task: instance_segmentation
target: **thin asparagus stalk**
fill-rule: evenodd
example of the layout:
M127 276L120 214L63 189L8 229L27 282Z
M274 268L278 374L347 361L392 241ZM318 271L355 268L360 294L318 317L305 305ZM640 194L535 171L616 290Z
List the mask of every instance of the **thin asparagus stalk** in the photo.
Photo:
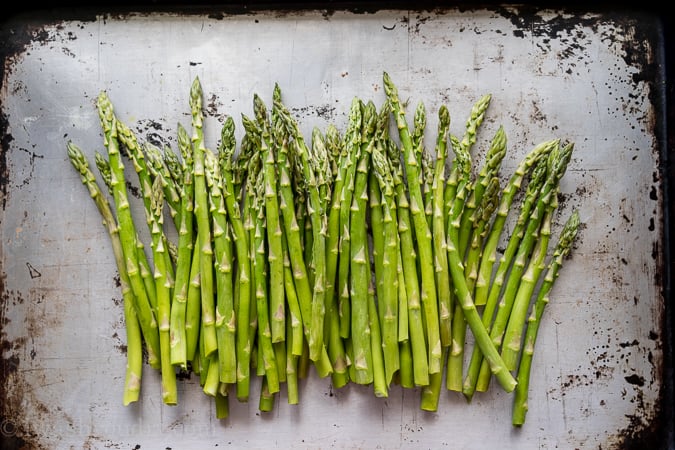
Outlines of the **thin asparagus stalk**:
M216 305L216 319L215 324L218 349L219 379L220 383L236 384L236 321L233 297L232 269L233 259L230 235L230 228L226 215L226 210L222 193L222 179L216 155L209 151L205 151L205 172L209 193L210 215L212 219L213 238L215 251Z
M340 332L341 311L336 297L336 284L339 260L344 260L348 268L349 258L338 259L340 252L345 250L340 248L340 218L341 200L348 166L353 165L350 148L352 141L359 138L361 123L361 112L358 102L352 104L350 111L349 124L342 143L330 142L336 139L335 132L327 132L326 139L328 146L331 151L335 163L332 187L332 197L328 213L328 230L326 238L326 294L327 340L329 357L334 370L332 377L333 385L338 388L345 385L348 381L347 366L348 364L344 347ZM339 144L341 149L338 157L336 148ZM348 320L344 319L345 325L348 325Z
M170 149L163 154L158 148L149 143L145 143L143 150L147 158L147 169L153 179L160 178L164 192L166 203L168 207L170 215L177 230L180 226L181 220L181 196L176 183L167 165L167 159L166 155L174 155L171 164L179 164L175 155Z
M148 300L150 303L153 313L156 313L157 303L155 285L150 266L148 262L143 243L138 235L136 235L136 251L138 262L139 272L144 284ZM95 162L104 182L106 185L111 196L113 196L112 176L109 162L99 152L95 152Z
M328 177L324 174L329 168L325 154L314 152L310 163L310 154L298 125L279 99L275 99L275 105L289 132L293 139L296 163L306 181L309 192L308 210L312 229L312 260L314 264L314 278L313 283L311 325L309 331L308 343L310 351L310 359L314 361L320 376L326 376L333 371L323 338L323 323L325 311L325 266L326 254L325 239L327 232L327 193L320 190L327 188Z
M124 316L126 335L127 361L123 397L123 404L126 406L133 402L138 401L141 387L142 367L142 335L135 308L135 300L126 266L121 239L119 233L119 227L108 202L101 191L91 170L84 154L74 143L68 141L68 155L73 166L80 174L82 183L88 188L89 193L100 213L111 240L112 247L119 275L124 306Z
M578 211L574 211L566 223L561 233L537 297L527 324L524 345L517 374L518 384L515 391L512 420L513 426L520 426L524 424L528 406L528 396L531 366L538 332L544 310L550 299L550 294L564 260L571 250L573 241L576 237L580 223Z
M299 303L290 260L288 247L287 236L283 234L282 239L282 246L284 265L284 273L285 295L288 307L289 317L286 334L287 348L288 353L298 357L302 354L303 341L304 333L303 329L301 308Z
M234 120L228 115L221 130L221 141L219 147L219 156L221 168L223 197L231 227L236 255L237 272L235 276L237 291L235 315L237 376L237 398L242 399L248 398L248 389L250 377L250 355L249 316L251 289L251 272L249 260L248 238L236 198L236 190L234 180L234 174L235 130ZM245 152L239 155L239 159L243 160L248 158ZM249 148L245 145L242 150Z
M439 308L439 321L441 345L446 348L451 345L451 324L452 318L450 277L447 260L447 249L444 214L445 162L447 158L447 135L450 124L450 116L446 106L442 105L439 111L439 119L436 148L436 162L433 181L431 188L432 194L432 233L434 249L434 267Z
M498 305L499 294L512 260L517 250L532 208L536 202L538 194L546 179L547 167L547 158L538 157L539 162L532 172L526 192L520 208L519 216L497 270L482 316L482 321L487 330L491 330L494 312ZM476 389L482 360L482 355L478 347L474 347L469 365L462 389L464 396L470 401ZM499 209L484 251L496 251L496 239L494 243L494 250L492 250L492 238L501 231L508 211L504 200L507 195L512 198L510 187L507 187L500 203ZM546 151L546 155L550 154L550 149ZM476 282L480 282L480 273ZM478 292L478 285L475 290Z
M282 123L275 120L275 139L280 140L277 153L279 176L279 208L282 214L285 240L287 244L289 261L291 266L297 299L301 313L296 317L301 321L300 325L304 330L304 334L308 334L311 323L311 292L303 252L301 235L295 212L293 194L291 183L291 173L288 163L288 136ZM293 355L300 356L302 339L296 343Z
M204 325L204 337L205 355L208 356L217 350L217 342L215 326L215 317L213 271L213 250L211 244L212 235L210 225L204 165L204 154L206 150L204 145L202 100L203 94L201 84L197 76L191 86L189 103L191 108L193 133L192 137L194 165L195 201L194 212L197 224L199 240L197 249L200 253L200 273L201 281L202 321Z
M194 251L191 259L185 311L185 331L186 353L187 361L192 361L199 352L198 350L201 333L201 287L200 264L200 252ZM195 243L200 238L196 236Z
M402 169L397 159L389 158L392 166L391 171L397 203L395 210L397 214L401 254L401 263L405 288L405 297L407 308L408 323L407 327L412 350L413 368L414 385L422 386L429 385L429 372L428 357L421 311L420 296L416 262L416 253L412 235L412 225L410 221L409 206L402 179Z
M484 194L481 199L480 205L474 211L470 223L472 224L471 241L467 251L465 267L465 276L470 292L473 292L478 274L478 267L484 240L489 230L488 223L493 214L496 209L499 199L499 191L500 187L498 177L493 177L487 184Z
M383 153L382 142L379 138L372 152L373 174L382 194L382 229L380 233L382 237L381 286L378 298L378 305L380 312L383 351L386 376L386 384L390 385L396 372L400 367L398 336L399 281L398 264L400 257L400 249L398 233L398 225L394 219L395 202L391 175L387 167L388 163ZM378 234L375 228L375 223L371 214L371 220L373 224L373 242Z
M553 212L557 205L557 192L552 192L553 197L551 205L544 214L540 227L534 237L536 241L532 254L517 289L504 334L501 356L511 371L516 369L520 350L521 338L525 325L527 313L534 289L539 277L545 268L545 260L551 235L551 227Z
M574 146L570 143L562 148L559 152L555 149L550 153L547 179L543 186L534 210L528 222L526 230L519 247L498 307L490 332L490 337L496 348L502 344L503 335L513 304L522 273L535 241L536 231L539 227L546 210L550 207L553 197L553 193L557 190L559 182L565 172L573 151ZM490 375L484 362L481 367L476 389L481 391L486 390L490 379Z
M171 308L171 360L172 364L185 368L187 364L187 348L185 323L188 289L190 277L190 269L194 247L194 227L193 220L194 196L192 146L187 132L183 126L178 123L178 144L184 163L180 212L181 221L178 227L178 254L175 273L174 293Z
M450 262L450 252L454 252L462 265L457 272L462 271L462 278L460 282L465 284L468 291L468 286L464 277L464 251L460 245L461 217L466 204L466 196L472 190L471 173L471 158L466 145L459 145L454 147L455 157L453 165L452 181L454 185L453 201L448 214L449 218L446 236L446 242L448 250L448 258ZM462 383L466 329L466 324L464 314L464 307L460 301L455 301L451 328L452 334L452 342L447 362L446 386L448 390L461 391ZM453 284L457 283L453 276ZM448 267L451 272L453 267Z
M385 90L394 115L401 140L410 200L410 212L412 216L419 255L419 267L423 268L421 272L421 288L420 295L425 317L427 341L429 350L429 373L435 373L441 371L441 347L438 311L435 283L435 276L431 234L424 210L424 205L419 178L419 165L416 159L404 111L399 101L397 89L386 71L384 77Z
M339 207L338 220L340 255L351 255L350 216L350 211L354 189L354 184L357 164L360 157L360 130L362 126L363 117L359 100L354 98L350 108L350 126L354 127L351 133L347 133L346 148L346 154L342 189L338 195L337 186L335 192L339 197L339 202L334 202L334 210ZM351 305L349 283L350 258L339 258L337 292L339 296L338 308L340 321L340 336L346 340L350 335ZM333 224L337 221L333 215Z
M277 393L280 388L276 358L273 347L270 320L267 281L267 272L266 237L270 235L265 231L265 207L266 187L264 171L260 171L256 185L256 189L254 201L255 220L254 244L255 248L254 271L254 286L257 308L258 350L261 354L265 376L264 381L269 394ZM279 258L283 257L280 251Z
M176 373L170 359L170 322L171 282L167 275L165 252L167 251L164 241L163 224L163 215L164 197L160 179L156 178L152 188L151 206L152 214L150 227L152 236L153 257L155 268L154 274L158 304L157 308L158 314L161 372L162 398L165 404L175 406L178 402L177 396Z
M124 165L120 156L117 135L117 128L112 103L105 92L101 92L98 98L97 103L101 124L104 134L104 144L108 151L108 158L111 170L111 183L120 231L119 231L132 291L136 300L136 311L146 344L149 364L154 368L160 368L160 354L158 326L148 298L143 280L140 275L137 252L136 237L136 230L130 210L124 175Z
M459 243L460 249L467 249L472 237L472 232L473 228L470 223L474 212L480 203L489 183L497 176L502 161L506 153L506 136L503 127L499 127L492 141L489 149L486 155L485 162L474 184L471 194L466 203L463 210L460 224Z
M267 254L269 269L269 291L271 338L273 343L280 342L285 339L285 304L283 274L282 237L282 230L279 218L279 207L277 187L277 174L275 164L275 150L272 144L270 125L266 107L257 93L254 97L254 109L257 122L261 132L260 140L261 146L261 157L264 163L265 203L265 214L268 249Z
M520 162L502 193L499 205L484 248L475 288L475 300L477 305L485 305L487 301L491 278L496 257L497 248L513 199L521 187L522 181L541 160L546 158L552 149L557 145L557 140L544 142L534 147Z

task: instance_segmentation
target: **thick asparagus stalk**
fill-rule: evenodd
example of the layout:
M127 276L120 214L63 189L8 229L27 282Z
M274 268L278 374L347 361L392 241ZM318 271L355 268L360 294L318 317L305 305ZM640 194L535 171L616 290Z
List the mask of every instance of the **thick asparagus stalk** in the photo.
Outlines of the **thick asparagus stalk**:
M515 393L512 420L513 426L520 426L524 424L528 406L528 396L531 367L537 335L545 307L549 301L549 296L564 260L571 250L573 241L576 237L580 222L578 211L574 211L565 225L562 231L538 294L532 311L528 321L524 344L517 375L518 383Z
M91 197L95 203L103 219L104 224L109 234L120 279L121 289L123 297L127 352L127 360L123 399L123 405L138 401L140 393L142 372L142 340L141 331L136 313L135 305L136 301L131 287L118 226L109 203L105 198L98 185L83 152L70 141L67 145L69 158L72 164L80 174L82 182L88 189Z

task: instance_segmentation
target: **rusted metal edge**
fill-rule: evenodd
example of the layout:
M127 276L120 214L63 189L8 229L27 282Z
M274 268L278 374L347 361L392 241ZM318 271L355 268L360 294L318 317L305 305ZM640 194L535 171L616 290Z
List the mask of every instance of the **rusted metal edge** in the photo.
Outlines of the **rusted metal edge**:
M675 371L673 367L675 308L672 304L675 273L672 257L675 252L675 244L671 230L674 225L672 196L675 188L675 130L675 82L668 76L673 73L673 21L667 16L661 16L661 28L640 30L644 34L633 42L650 42L656 45L650 63L644 48L626 48L626 57L631 65L641 61L643 70L635 75L653 86L650 101L655 110L654 133L659 147L662 209L662 240L657 252L657 284L661 289L664 306L662 336L664 360L662 365L659 413L655 420L646 426L637 418L618 436L617 449L675 448ZM101 15L112 18L122 18L129 15L148 14L160 12L193 15L205 15L214 19L222 19L227 15L246 14L274 10L281 16L309 10L321 10L328 19L335 11L350 11L356 13L371 13L383 9L407 9L419 11L441 11L450 7L464 11L485 7L505 16L521 29L527 29L534 20L542 20L536 15L540 8L533 2L522 3L516 11L503 8L504 3L489 3L437 2L419 1L414 3L405 1L325 2L298 1L290 3L255 1L184 5L179 2L155 2L145 1L126 6L123 2L104 9L90 7L74 9L66 1L63 9L32 12L19 10L0 23L0 163L0 206L4 210L8 193L9 169L7 165L7 152L13 139L9 129L9 117L2 107L6 76L11 71L13 63L31 44L49 39L46 27L70 20L95 21ZM0 399L6 399L7 378L17 369L19 362L11 351L15 343L7 341L3 329L9 296L5 289L5 274L0 271ZM13 423L7 419L4 401L0 403L0 438L3 448L25 448L36 444L20 430L5 430ZM638 12L649 15L658 14L659 8L647 3ZM580 9L547 4L546 8L558 8L579 13ZM602 12L603 4L594 4L593 9ZM622 11L615 9L609 15L621 16Z

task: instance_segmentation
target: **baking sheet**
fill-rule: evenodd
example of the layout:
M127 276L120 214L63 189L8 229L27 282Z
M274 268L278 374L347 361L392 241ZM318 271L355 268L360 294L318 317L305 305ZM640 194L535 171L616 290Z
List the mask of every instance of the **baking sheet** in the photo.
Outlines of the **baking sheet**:
M2 209L0 223L2 373L0 379L0 436L8 446L36 448L288 448L625 448L637 443L662 442L664 381L663 184L660 174L660 40L658 21L652 16L497 9L419 11L384 10L371 13L312 11L191 14L175 13L103 14L36 24L9 23L22 46L7 47L2 88ZM419 411L419 390L392 388L388 399L375 399L370 388L351 385L338 390L314 373L301 384L300 405L288 406L283 391L269 415L257 412L258 380L254 381L250 403L230 402L230 419L217 421L211 400L200 391L196 377L180 381L178 407L161 404L158 374L145 370L140 403L125 408L121 404L125 359L121 294L107 234L92 203L66 156L65 142L72 139L90 156L104 148L94 101L100 90L108 91L118 115L147 141L175 145L176 122L189 125L188 93L193 77L199 76L205 91L206 141L215 148L223 117L251 113L253 92L270 102L275 81L306 133L332 122L344 131L349 104L354 96L383 103L382 72L387 70L412 108L421 99L429 110L428 145L432 149L438 108L444 102L452 113L452 132L459 134L473 102L487 92L494 96L474 152L478 162L498 125L504 125L509 144L501 175L508 177L523 154L539 142L556 137L576 142L575 154L561 185L563 195L556 221L558 225L577 207L584 225L570 260L564 266L545 314L535 356L527 421L521 430L510 427L512 397L495 386L468 405L459 393L443 392L437 414Z

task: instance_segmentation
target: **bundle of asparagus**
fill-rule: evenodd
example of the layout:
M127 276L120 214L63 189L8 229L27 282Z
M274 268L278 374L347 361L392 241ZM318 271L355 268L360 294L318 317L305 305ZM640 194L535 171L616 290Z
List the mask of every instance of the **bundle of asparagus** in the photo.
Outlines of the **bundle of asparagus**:
M410 128L394 82L384 73L386 101L378 110L374 102L354 98L343 136L332 124L324 132L315 128L307 141L275 86L271 112L257 94L253 99L253 117L242 115L244 137L236 143L234 119L226 117L216 153L205 145L201 84L196 78L190 91L192 137L180 123L177 129L178 152L139 142L131 129L119 120L105 91L97 102L107 156L96 153L96 165L113 201L102 192L83 152L70 141L67 152L99 210L109 233L122 284L128 360L123 402L127 405L139 399L144 350L150 367L161 371L162 399L168 405L178 404L176 372L188 369L199 375L203 391L215 399L217 417L226 418L231 390L240 402L249 400L252 371L263 379L258 409L269 412L282 383L286 383L289 404L299 402L298 378L306 377L310 364L337 389L349 383L372 385L375 396L386 397L392 385L421 388L420 408L437 411L444 373L448 390L462 391L469 402L476 391L486 391L492 375L506 392L515 391L513 425L524 424L534 346L543 311L565 256L569 253L580 222L575 211L565 223L554 251L548 255L560 183L574 148L555 139L536 146L524 157L503 189L499 184L500 166L507 149L504 128L498 128L479 172L472 167L471 150L492 97L484 96L474 105L461 138L449 134L450 116L445 105L440 108L434 160L424 148L426 109L420 101ZM122 150L137 172L150 239L151 255L147 255L129 204ZM519 214L498 265L494 266L510 212ZM475 342L468 366L464 366L467 324ZM165 211L177 232L177 243L168 239ZM451 150L454 155L449 172L445 167ZM516 196L526 183L525 195Z

